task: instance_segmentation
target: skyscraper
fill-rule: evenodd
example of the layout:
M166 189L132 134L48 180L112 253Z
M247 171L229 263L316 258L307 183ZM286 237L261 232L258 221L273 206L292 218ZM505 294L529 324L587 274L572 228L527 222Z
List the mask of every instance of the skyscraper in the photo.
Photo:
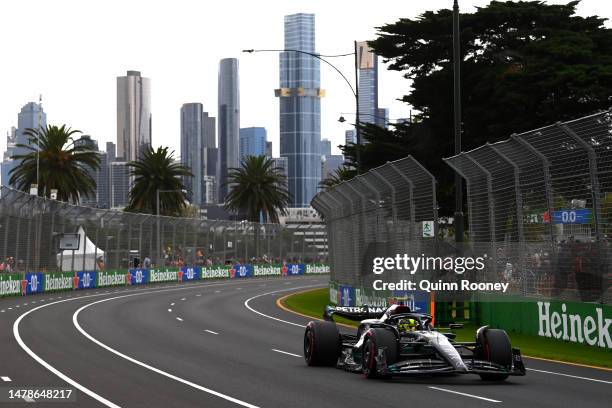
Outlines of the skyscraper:
M117 77L117 157L127 161L133 161L138 159L146 146L150 146L152 141L151 114L151 104L150 79L141 76L140 71L127 71L127 76Z
M359 118L360 122L377 124L378 110L378 80L377 57L373 50L368 46L367 42L357 42L357 51L359 74L359 95L358 100Z
M206 162L206 148L215 148L215 118L208 116L208 113L203 111L203 105L200 103L185 103L181 109L181 163L191 169L193 177L186 177L184 183L188 190L188 196L191 203L199 207L206 202L204 191L205 189L204 176L207 175L205 166Z
M273 146L271 141L266 141L266 151L265 153L266 157L271 158L272 158L273 154L272 152L273 150Z
M312 198L317 192L318 184L321 178L320 151L320 98L326 93L320 87L320 60L309 55L290 51L280 52L280 87L275 91L280 103L280 156L288 158L288 187L291 194L293 207L308 207ZM315 53L315 23L314 14L299 13L284 17L284 49Z
M266 154L266 149L267 139L266 128L261 127L240 128L240 160L242 160L248 156L258 156Z
M239 139L240 117L239 85L238 68L238 60L234 58L227 58L220 61L218 83L218 132L219 142L218 179L219 201L224 203L229 189L227 184L228 172L228 168L237 168L239 165Z
M324 156L330 156L331 154L331 141L327 139L322 139L321 142L321 155Z
M100 158L100 164L99 169L87 168L87 170L96 183L96 189L94 193L89 195L80 197L80 205L91 207L104 208L110 208L109 195L110 195L109 182L109 175L108 156L107 152L98 151L98 143L88 135L82 135L79 139L75 140L74 145L77 146L85 146L89 149L97 152Z
M122 209L128 205L128 197L131 186L130 175L130 170L127 165L127 162L123 161L110 162L110 169L109 173L110 181L110 207L116 209Z
M12 128L7 138L7 147L1 165L1 179L2 186L8 187L10 176L9 174L10 170L16 167L20 161L12 159L12 156L19 154L24 154L28 152L26 148L17 147L17 144L29 145L30 143L24 132L29 128L35 129L42 128L46 128L47 124L46 119L46 114L43 110L41 105L33 102L29 102L23 106L18 116L18 124L17 128Z

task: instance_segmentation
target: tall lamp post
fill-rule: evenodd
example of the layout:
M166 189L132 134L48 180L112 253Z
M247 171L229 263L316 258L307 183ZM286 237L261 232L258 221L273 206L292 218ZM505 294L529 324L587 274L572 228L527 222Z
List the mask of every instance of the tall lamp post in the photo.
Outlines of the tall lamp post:
M357 41L354 41L354 52L350 53L334 55L323 55L295 49L246 49L241 52L245 53L268 52L294 52L311 56L316 58L324 62L336 71L344 80L349 87L355 99L356 115L356 144L361 146L361 138L359 126L360 122L359 117L359 107L358 64ZM354 55L355 63L355 88L350 82L346 76L334 65L325 58L339 57L353 55ZM357 147L356 154L356 169L358 173L361 173L360 149Z
M458 0L454 0L453 11L453 58L454 90L454 140L455 156L461 153L461 105L460 82L460 50L459 11ZM459 244L463 243L463 204L462 177L455 171L455 212L454 216L455 236L455 242Z

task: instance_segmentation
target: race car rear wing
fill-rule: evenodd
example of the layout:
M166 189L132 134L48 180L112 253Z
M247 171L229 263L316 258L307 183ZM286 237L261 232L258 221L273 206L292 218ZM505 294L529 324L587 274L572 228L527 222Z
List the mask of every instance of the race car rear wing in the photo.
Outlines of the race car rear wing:
M362 306L358 307L344 306L326 306L323 316L325 320L333 321L333 316L336 315L340 316L349 320L358 321L366 319L376 319L381 318L387 309L386 307L378 307Z

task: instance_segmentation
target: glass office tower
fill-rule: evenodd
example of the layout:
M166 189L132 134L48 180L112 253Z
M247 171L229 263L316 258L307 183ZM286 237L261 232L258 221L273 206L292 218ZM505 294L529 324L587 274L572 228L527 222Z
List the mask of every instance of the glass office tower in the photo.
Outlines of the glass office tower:
M360 122L366 123L379 124L378 116L379 114L378 103L378 81L377 56L365 41L357 43L359 83L359 99L358 97L359 118Z
M138 160L147 146L151 146L152 139L151 90L149 78L142 77L140 71L127 71L127 76L117 77L117 156L126 161L133 161Z
M240 117L239 85L238 68L238 60L234 58L225 58L220 61L218 83L218 123L219 153L218 168L219 202L224 203L230 186L227 185L228 172L230 168L235 168L239 167L239 139Z
M315 23L314 14L299 13L285 16L284 25L284 49L289 51L280 52L280 87L275 92L280 101L280 156L288 159L288 184L294 207L308 207L311 200L318 190L318 184L321 178L320 149L320 99L325 93L320 87L320 60L315 57L288 50L298 50L315 54Z

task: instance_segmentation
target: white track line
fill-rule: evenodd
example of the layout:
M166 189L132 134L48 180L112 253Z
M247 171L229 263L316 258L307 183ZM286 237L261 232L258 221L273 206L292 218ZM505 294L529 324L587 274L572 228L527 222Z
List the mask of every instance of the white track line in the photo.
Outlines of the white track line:
M1 377L0 378L3 382L9 382L13 381L8 377L6 376L3 376Z
M168 309L167 308L168 312L172 312L172 309Z
M490 402L498 403L503 401L488 398L475 395L456 391L451 390L432 386L428 386L428 388L436 390L450 393L465 396L482 400Z
M31 309L19 316L13 325L13 334L20 347L32 358L49 371L64 381L101 403L111 408L121 408L121 407L106 399L96 393L70 378L45 361L35 353L25 344L20 335L19 330L19 325L23 319L31 313L40 309L45 308L60 303L72 301L77 299L67 299L41 305L35 308ZM209 286L221 286L231 284L230 282L221 283L217 284L203 283L184 286L180 288L160 288L156 290L145 290L148 288L138 289L133 289L134 292L139 292L134 294L119 296L122 297L133 296L157 292L163 292L190 289L194 287ZM87 298L105 296L108 292L103 293L84 296L80 299ZM258 408L259 407L251 406L250 407ZM74 322L74 314L73 319Z
M270 349L275 352L292 356L301 358L303 356L300 356L300 355L288 352L276 349Z
M527 370L537 372L555 375L563 376L578 379L590 381L603 383L608 384L612 384L612 381L607 381L603 380L584 377L567 374L548 371L530 368L526 368Z
M204 331L214 335L217 335L220 334L211 330L205 329Z
M183 319L179 317L176 317L176 321L177 320L181 322L183 322Z
M192 382L164 371L128 356L106 345L93 337L82 328L78 322L78 316L81 311L93 305L104 302L121 298L145 294L146 293L142 293L118 296L100 300L87 304L78 309L73 315L73 323L79 332L91 341L110 352L131 362L147 369L196 389L248 408L259 408L257 406L227 395L221 393Z
M267 315L252 308L249 304L250 301L257 298L276 293L304 288L315 287L321 285L309 285L307 286L303 286L297 287L278 290L254 296L248 299L244 302L244 306L248 309L257 314L267 318L285 323L291 325L299 327L307 327L304 325L292 322L271 316Z

